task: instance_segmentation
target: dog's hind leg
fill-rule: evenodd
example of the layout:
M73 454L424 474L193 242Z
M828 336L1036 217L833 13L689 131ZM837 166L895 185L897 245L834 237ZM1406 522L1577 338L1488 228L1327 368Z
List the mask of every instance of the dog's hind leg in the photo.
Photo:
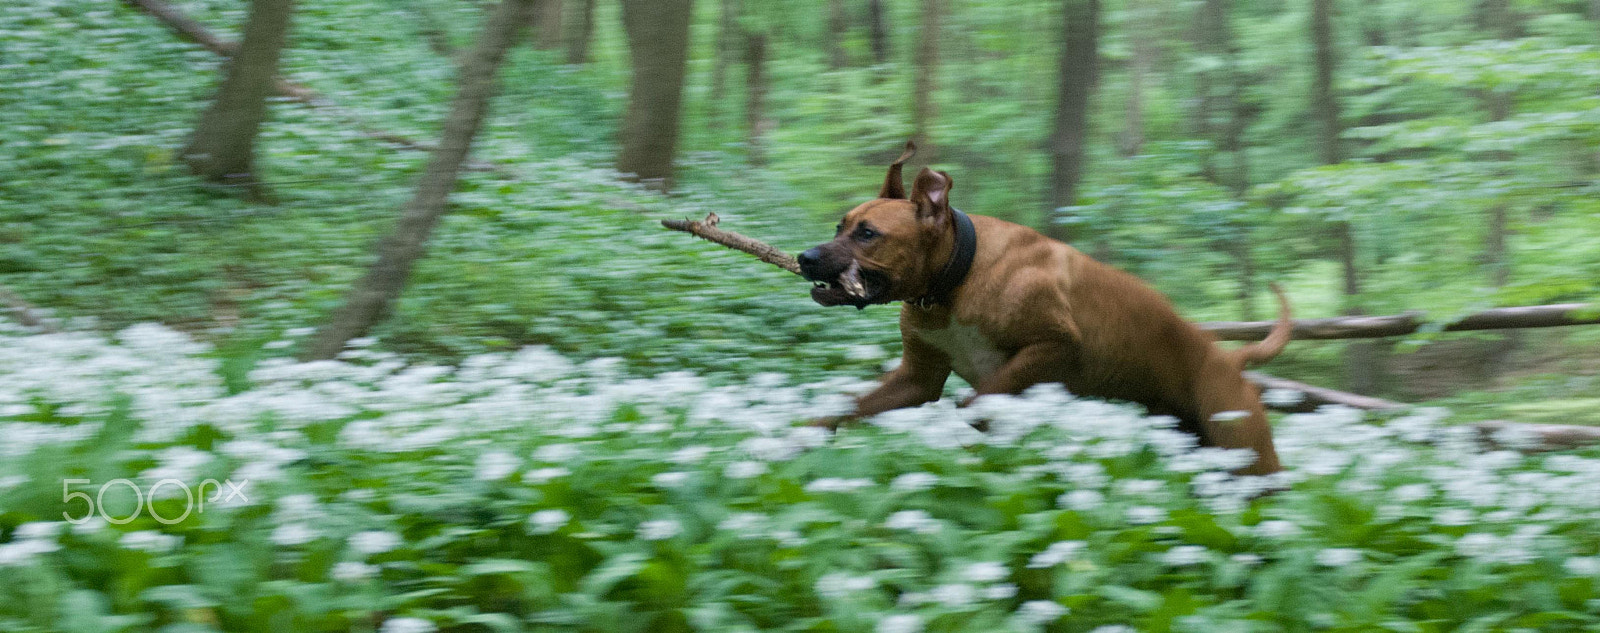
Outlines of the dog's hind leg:
M1190 424L1198 423L1202 445L1236 449L1241 448L1255 451L1256 461L1248 467L1238 470L1236 474L1261 475L1279 472L1282 468L1273 444L1271 427L1261 403L1258 388L1245 380L1240 371L1224 361L1229 367L1208 367L1196 385L1196 409L1199 417Z

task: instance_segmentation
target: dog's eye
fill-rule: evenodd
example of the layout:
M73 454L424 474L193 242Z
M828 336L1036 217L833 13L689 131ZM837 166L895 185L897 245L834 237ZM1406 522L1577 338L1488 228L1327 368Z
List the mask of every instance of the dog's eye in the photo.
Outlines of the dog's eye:
M867 226L863 225L855 229L853 236L856 240L864 242L872 240L880 235L877 231Z
M836 227L836 236L842 233L842 231L844 227L844 223L840 222L842 223L837 224Z

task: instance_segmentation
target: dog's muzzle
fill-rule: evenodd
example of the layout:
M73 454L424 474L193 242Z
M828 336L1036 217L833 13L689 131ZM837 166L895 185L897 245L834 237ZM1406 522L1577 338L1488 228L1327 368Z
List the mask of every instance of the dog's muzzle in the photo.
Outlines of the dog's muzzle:
M813 300L822 306L853 305L859 309L877 301L887 287L882 274L875 271L864 270L854 258L819 246L798 254L797 259L802 277L815 284L810 293Z

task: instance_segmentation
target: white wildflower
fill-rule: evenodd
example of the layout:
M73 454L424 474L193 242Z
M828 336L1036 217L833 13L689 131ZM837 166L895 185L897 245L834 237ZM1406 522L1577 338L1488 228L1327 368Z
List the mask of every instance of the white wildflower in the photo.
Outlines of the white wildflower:
M359 532L350 536L348 540L348 544L351 550L358 554L365 555L373 555L391 551L400 546L402 540L400 535L389 531L374 530Z
M1574 576L1600 576L1600 556L1575 556L1569 558L1563 563L1563 567L1566 572Z
M1151 506L1134 506L1127 509L1126 514L1126 518L1130 523L1139 524L1151 524L1160 522L1167 519L1167 512L1163 508Z
M969 582L978 583L993 583L1004 579L1009 575L1009 571L1002 563L988 561L970 564L961 571L961 577Z
M1026 626L1041 626L1055 621L1068 613L1068 609L1056 602L1045 600L1032 600L1022 603L1015 613L1015 617Z
M1028 568L1049 568L1076 559L1078 555L1086 546L1085 541L1060 541L1052 544L1044 551L1033 556L1028 564Z
M745 460L741 460L729 464L724 471L724 476L731 479L748 479L761 476L769 471L769 466L764 462Z
M1003 600L1008 600L1016 596L1018 588L1015 584L1009 583L999 583L994 585L987 587L983 591L985 599L994 601Z
M675 451L667 460L674 464L683 465L695 464L703 461L711 454L713 449L708 446L698 445L683 448Z
M1089 511L1100 507L1104 502L1104 495L1096 490L1086 489L1078 489L1060 495L1057 499L1057 505L1063 508L1079 511Z
M536 485L540 485L571 474L568 469L560 467L547 467L533 470L524 474L523 480L527 483Z
M660 488L674 489L681 487L688 483L690 477L690 473L679 471L670 471L668 472L659 473L651 477L651 484Z
M1463 508L1449 508L1438 513L1434 521L1438 525L1455 527L1471 525L1477 521L1477 514L1471 510Z
M872 590L877 586L876 581L870 577L853 575L835 572L823 575L815 582L815 589L818 594L833 600L842 600L855 594Z
M875 628L875 633L922 633L924 625L922 618L914 614L897 614L887 616L879 620Z
M344 561L334 565L330 572L330 577L338 582L353 583L363 581L373 578L378 574L378 567L357 561Z
M972 585L963 583L952 583L937 586L929 591L929 596L935 601L949 608L958 609L972 604L976 599L976 590Z
M924 534L930 534L938 532L941 527L941 523L922 510L907 510L896 512L890 515L885 522L885 527L898 530L906 530Z
M532 534L541 535L552 534L568 524L571 517L566 511L559 509L545 509L532 513L528 520L528 531Z
M768 519L766 515L749 512L741 512L730 515L717 525L719 530L734 532L749 535L762 528Z
M13 538L19 540L53 540L61 533L66 523L57 521L47 522L25 522L14 529Z
M478 459L475 472L475 478L481 481L500 481L513 474L520 465L520 461L510 453L497 451L484 454Z
M1482 559L1489 559L1493 557L1501 546L1501 539L1490 533L1470 533L1463 536L1456 541L1455 548L1460 555L1471 558Z
M1180 567L1200 564L1206 562L1208 551L1206 547L1195 545L1179 545L1167 550L1162 556L1163 562L1169 566Z
M1298 534L1302 531L1300 527L1292 522L1284 520L1268 520L1260 523L1255 526L1254 531L1258 536L1271 539L1278 539L1290 537Z
M1351 565L1362 560L1363 554L1361 550L1348 548L1326 548L1319 551L1316 555L1315 560L1317 564L1326 567L1342 567Z
M889 485L892 490L903 492L917 492L929 490L936 486L940 479L936 474L923 472L913 472L897 476Z
M806 492L821 493L847 493L872 486L873 482L869 479L861 478L850 478L852 479L827 477L814 480L805 486Z
M123 548L157 554L174 551L182 542L182 537L149 530L124 533L118 541Z
M556 443L542 446L535 450L531 457L536 461L559 464L571 462L580 456L581 452L575 445L567 443Z
M639 538L649 541L658 541L672 538L682 533L682 526L678 521L671 519L661 519L642 522L637 529Z
M398 618L391 618L385 621L378 633L434 633L437 629L436 625L430 620L412 617L402 617Z
M21 540L15 542L0 544L0 567L22 566L32 563L38 555L54 551L60 548L53 543L40 540Z
M318 532L304 523L290 523L279 526L268 537L274 544L287 547L306 544L318 538Z

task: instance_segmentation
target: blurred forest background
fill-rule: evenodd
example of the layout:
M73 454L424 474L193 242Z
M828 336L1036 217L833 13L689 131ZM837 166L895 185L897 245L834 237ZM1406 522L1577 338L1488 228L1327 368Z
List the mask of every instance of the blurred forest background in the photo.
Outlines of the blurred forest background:
M1600 291L1600 2L1593 0L1198 0L1068 0L991 2L975 0L508 0L499 6L460 0L175 0L33 0L0 10L0 279L11 301L109 328L156 320L205 337L240 367L271 354L317 355L308 329L351 321L333 347L371 330L390 349L437 359L541 343L578 357L620 356L640 371L689 368L731 378L763 371L869 374L894 351L893 309L824 312L778 270L655 226L656 219L719 213L728 227L796 251L826 237L838 214L868 197L907 137L924 148L917 159L952 173L957 207L1034 226L1150 281L1194 320L1269 318L1268 280L1284 281L1301 317L1422 311L1439 322L1489 307L1592 301ZM1376 342L1297 342L1272 371L1305 382L1413 401L1441 400L1469 416L1600 423L1600 330L1572 328L1503 335L1424 333ZM390 257L368 271L375 242Z

